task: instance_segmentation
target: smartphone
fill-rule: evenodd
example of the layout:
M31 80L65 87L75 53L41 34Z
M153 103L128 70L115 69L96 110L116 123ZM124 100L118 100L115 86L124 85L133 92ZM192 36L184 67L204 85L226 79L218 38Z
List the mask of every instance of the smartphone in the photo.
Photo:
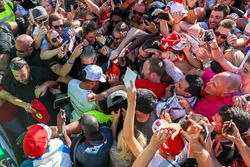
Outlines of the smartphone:
M168 98L168 99L164 105L161 109L160 116L166 109L170 108L170 106L175 99L176 98L176 94L174 92L174 95L172 97Z
M209 137L209 131L208 126L203 126L204 133L203 131L204 142L206 143Z
M203 34L202 39L204 42L209 42L214 40L215 38L212 31L214 30L205 30Z
M158 19L160 19L168 21L170 20L170 16L168 12L167 13L165 12L160 12L158 15Z
M66 97L59 98L55 100L53 105L54 109L56 109L60 108L60 107L65 105L69 103L70 101L70 97L68 96L64 96Z
M232 119L231 119L228 125L224 130L226 133L232 133L233 129L232 128Z

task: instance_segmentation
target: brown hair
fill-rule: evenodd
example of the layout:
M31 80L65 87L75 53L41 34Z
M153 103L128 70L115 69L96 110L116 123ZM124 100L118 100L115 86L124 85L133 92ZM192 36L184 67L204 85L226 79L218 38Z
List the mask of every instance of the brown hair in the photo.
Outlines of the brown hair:
M157 75L161 77L163 74L165 70L165 65L164 61L158 58L154 57L150 57L147 61L149 61L150 65L150 73L156 73Z
M219 28L221 26L227 29L231 29L231 32L233 32L237 25L236 26L236 22L230 19L225 19L221 21L218 26Z
M52 26L52 22L62 19L60 14L58 13L52 13L49 17L49 26Z

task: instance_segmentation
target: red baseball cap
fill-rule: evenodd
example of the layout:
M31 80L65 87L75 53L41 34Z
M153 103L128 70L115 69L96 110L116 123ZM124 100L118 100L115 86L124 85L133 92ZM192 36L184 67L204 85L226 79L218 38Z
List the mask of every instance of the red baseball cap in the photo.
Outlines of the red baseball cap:
M30 158L32 158L34 159L39 157L46 152L51 135L51 130L47 125L43 124L36 124L32 126L31 127L26 134L23 141L23 148L25 155L26 155Z
M183 149L185 145L185 141L184 137L180 134L173 139L173 140L170 138L164 143L161 145L161 150L165 153L170 154L168 155L174 156L178 155Z
M37 99L35 99L34 101L33 99L31 106L32 104L32 109L33 107L36 111L36 113L32 113L32 117L36 119L38 122L46 124L47 123L50 121L50 115L48 111L44 105Z

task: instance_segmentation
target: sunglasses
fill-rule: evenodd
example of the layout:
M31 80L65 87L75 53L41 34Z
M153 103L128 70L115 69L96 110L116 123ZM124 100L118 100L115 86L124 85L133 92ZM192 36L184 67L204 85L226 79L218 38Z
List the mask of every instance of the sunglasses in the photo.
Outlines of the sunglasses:
M16 63L10 63L9 67L10 67L11 70L19 70L21 69L26 65L28 64L23 62L18 62Z
M41 23L48 21L48 18L45 18L41 20L37 20L35 21L39 24L43 24Z
M59 40L58 39L62 38L58 35L57 37L51 39L52 42L55 43Z
M216 31L214 32L215 36L219 37L219 35L222 39L226 39L227 37L227 35L223 34L219 33L221 32Z
M135 10L133 10L133 13L134 15L143 16L144 13L139 12Z
M54 25L53 27L56 29L63 28L65 26L61 25Z

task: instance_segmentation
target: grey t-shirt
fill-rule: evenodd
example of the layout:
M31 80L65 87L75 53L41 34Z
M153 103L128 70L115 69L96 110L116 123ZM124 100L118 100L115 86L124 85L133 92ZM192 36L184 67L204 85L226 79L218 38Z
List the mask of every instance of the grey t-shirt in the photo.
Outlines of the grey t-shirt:
M156 112L151 112L150 116L147 122L142 123L137 121L136 117L135 119L135 123L134 121L135 129L141 131L147 139L147 142L148 144L153 134L152 127L152 125L157 118L156 114L154 113Z

